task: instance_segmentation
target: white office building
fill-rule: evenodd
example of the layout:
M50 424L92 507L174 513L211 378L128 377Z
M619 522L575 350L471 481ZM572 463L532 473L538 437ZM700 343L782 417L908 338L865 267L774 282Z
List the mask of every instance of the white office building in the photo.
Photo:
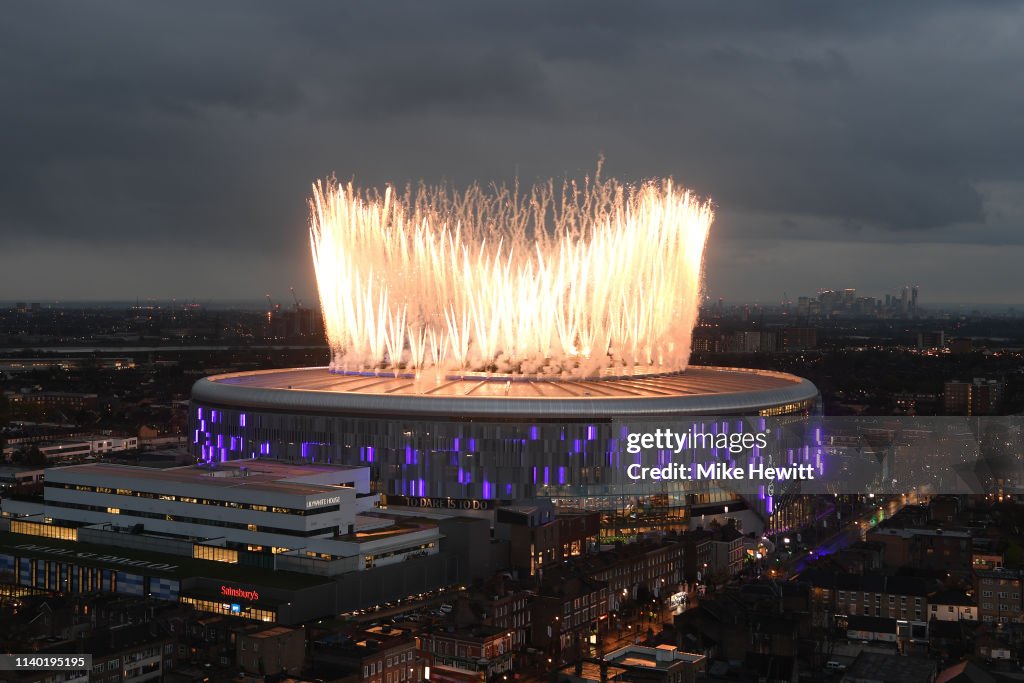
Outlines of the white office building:
M14 530L53 537L96 540L98 532L119 532L120 543L141 545L144 539L164 538L166 547L188 541L196 558L235 562L239 552L271 554L278 568L329 575L368 569L438 552L439 532L436 525L409 523L374 511L379 496L370 492L369 468L295 464L261 460L241 460L163 469L105 463L97 463L47 469L43 503L5 500L2 511ZM68 532L65 536L48 533L56 528Z

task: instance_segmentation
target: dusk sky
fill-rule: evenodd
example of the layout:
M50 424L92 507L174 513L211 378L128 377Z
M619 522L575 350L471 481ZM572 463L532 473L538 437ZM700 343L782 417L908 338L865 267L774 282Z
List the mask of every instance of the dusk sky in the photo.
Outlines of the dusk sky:
M707 293L714 298L772 303L827 287L856 287L876 297L916 282L924 301L1024 304L1024 82L1024 3L990 0L900 2L628 2L524 0L501 3L467 2L275 3L30 2L8 5L0 28L0 300L35 301L142 298L288 300L291 285L307 303L315 298L306 227L306 201L312 181L333 174L366 185L413 181L534 180L591 173L603 154L606 174L630 181L666 176L714 200L718 211L706 257Z

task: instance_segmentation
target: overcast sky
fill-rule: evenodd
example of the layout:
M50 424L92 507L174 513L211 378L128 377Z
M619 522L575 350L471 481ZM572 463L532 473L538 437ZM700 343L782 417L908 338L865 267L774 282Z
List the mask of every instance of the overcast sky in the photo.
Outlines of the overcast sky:
M604 154L606 173L629 181L666 175L714 200L718 208L707 260L708 295L734 300L774 302L827 287L855 287L877 297L917 282L924 300L1024 304L1024 3L996 0L892 2L604 2L598 1L410 2L355 3L28 2L8 5L0 27L0 300L171 298L287 300L292 285L307 302L314 298L305 219L309 183L330 173L362 183L533 179L590 173Z

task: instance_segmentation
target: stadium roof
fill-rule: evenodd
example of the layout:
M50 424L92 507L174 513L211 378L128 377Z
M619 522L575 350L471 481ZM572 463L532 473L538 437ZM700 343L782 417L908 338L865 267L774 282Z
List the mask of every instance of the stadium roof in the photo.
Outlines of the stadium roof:
M788 374L768 371L694 366L684 372L584 380L566 380L555 378L498 378L481 375L425 380L391 373L367 374L336 374L323 367L234 373L203 378L194 384L191 398L204 404L299 413L330 414L421 415L481 417L570 418L580 419L625 416L663 416L757 414L761 409L798 403L815 399L819 393L810 381Z

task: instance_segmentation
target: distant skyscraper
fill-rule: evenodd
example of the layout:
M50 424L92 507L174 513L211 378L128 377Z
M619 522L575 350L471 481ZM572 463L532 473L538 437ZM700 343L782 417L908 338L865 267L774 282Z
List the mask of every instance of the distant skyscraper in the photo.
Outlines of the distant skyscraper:
M944 383L943 404L945 413L949 415L985 415L992 414L997 408L1002 396L1003 385L1001 381L978 378L974 378L973 382L953 381Z
M911 292L911 298L910 309L912 314L917 315L918 292L919 294L918 285L913 285Z
M909 303L909 290L907 286L904 286L901 293L900 305L901 313L906 314L908 313Z
M938 349L945 348L946 344L944 331L919 331L918 336L918 349L922 350L927 349Z
M781 336L781 346L784 351L794 351L812 349L817 347L816 329L811 327L790 327L783 330Z
M970 382L954 381L944 383L943 400L943 405L945 414L950 415L971 415L971 386Z

